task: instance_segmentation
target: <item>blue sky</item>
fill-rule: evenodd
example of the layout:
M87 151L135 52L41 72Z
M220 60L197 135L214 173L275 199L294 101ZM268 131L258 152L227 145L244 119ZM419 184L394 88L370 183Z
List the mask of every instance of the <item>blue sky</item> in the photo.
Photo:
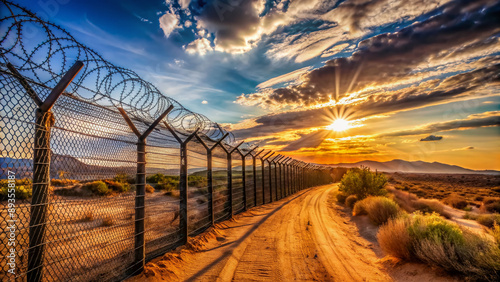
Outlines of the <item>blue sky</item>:
M499 75L500 44L499 1L419 0L398 1L394 0L348 0L340 1L302 0L128 1L24 1L20 4L66 29L79 41L94 49L110 62L131 69L154 84L165 94L177 100L189 109L202 114L232 130L238 138L309 161L328 163L365 160L389 160L394 158L446 162L479 169L500 168L498 139L500 114ZM336 119L346 120L349 128L337 131L333 125ZM437 141L418 141L430 135L443 136Z

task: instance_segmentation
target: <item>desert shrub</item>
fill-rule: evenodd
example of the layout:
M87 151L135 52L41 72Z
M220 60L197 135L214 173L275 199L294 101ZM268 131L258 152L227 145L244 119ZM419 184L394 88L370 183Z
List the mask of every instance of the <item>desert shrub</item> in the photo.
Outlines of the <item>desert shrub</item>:
M346 198L345 203L348 207L352 209L353 208L355 203L357 202L357 198L356 195L351 195Z
M104 180L104 181L108 187L109 188L114 191L119 192L125 192L129 191L130 187L131 186L127 183L123 183L110 180Z
M433 199L418 199L414 204L416 210L420 211L424 213L433 213L433 212L437 213L446 218L451 218L451 215L445 211L443 204L437 200Z
M482 196L477 196L473 199L476 201L483 201L484 199L484 197Z
M32 195L32 180L28 178L25 178L21 179L15 179L15 181L10 183L10 187L13 183L15 187L13 187L14 189L15 198L19 200L23 199L27 199L31 197ZM0 180L0 200L7 200L8 198L9 192L9 181L6 179L2 179L4 180Z
M32 195L32 188L31 186L23 185L16 185L14 188L15 199L17 200L26 199L30 198ZM1 187L0 190L0 200L7 200L10 193L9 194L9 189L6 185L6 187Z
M177 189L179 184L179 177L177 176L169 176L158 173L157 174L150 176L147 177L147 182L150 183L155 184L154 188L158 190L171 191Z
M389 220L387 223L380 228L377 234L377 239L381 248L385 253L395 257L407 260L411 260L412 258L411 246L412 242L408 229L411 223L411 218L408 216L403 216L396 219Z
M91 191L93 194L103 196L103 195L107 195L111 192L108 188L106 184L102 181L95 181L93 182L86 183L81 187L84 189Z
M67 186L79 183L79 181L78 180L68 179L52 179L51 181L51 185L53 186L60 187Z
M360 168L354 168L349 170L343 177L340 183L339 187L339 191L343 192L347 195L356 195L358 199L363 199L369 196L378 196L385 195L387 191L384 188L387 183L387 178L384 174L370 171L370 169L366 167L362 167Z
M135 182L135 177L133 176L131 176L125 173L118 173L113 179L113 181L123 183L134 184Z
M500 214L482 214L478 215L474 218L470 218L475 220L482 225L490 228L494 226L495 222L496 224L500 224Z
M172 191L168 191L163 194L166 196L171 196L169 197L179 198L180 196L180 191L178 190L174 190Z
M154 188L158 190L162 190L167 191L167 192L172 191L177 189L177 185L176 185L169 183L159 183L155 185Z
M484 208L486 211L491 212L495 212L500 213L500 199L498 198L494 198L488 197L483 200Z
M462 209L466 207L468 204L467 200L461 196L460 196L456 194L451 194L446 198L442 201L446 204L458 209Z
M155 188L152 186L148 184L146 184L145 189L146 193L153 193L155 192Z
M437 265L448 271L467 275L473 279L497 280L500 269L500 250L494 241L487 237L478 235L456 224L443 219L437 214L425 214L418 213L412 217L399 217L391 220L385 225L380 228L378 238L381 247L386 253L399 258L406 259L414 258L432 265Z
M192 175L188 176L188 186L200 188L205 187L208 185L208 181L207 177L200 176L196 175Z
M399 207L393 200L383 197L373 197L373 196L362 200L355 203L353 210L353 215L360 215L367 214L370 219L374 224L379 225L386 223L388 219L396 217L400 213Z
M337 193L336 198L339 203L344 204L345 204L345 202L348 196L343 193Z
M493 190L492 191L499 193L500 193L500 187L495 187L491 189Z
M489 234L494 238L499 248L500 248L500 226L499 224L495 222L493 227L489 230Z

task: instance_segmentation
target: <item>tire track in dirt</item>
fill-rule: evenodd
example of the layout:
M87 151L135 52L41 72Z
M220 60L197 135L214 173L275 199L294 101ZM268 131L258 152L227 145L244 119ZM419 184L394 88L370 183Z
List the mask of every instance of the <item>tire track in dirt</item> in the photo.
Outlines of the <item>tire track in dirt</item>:
M340 213L332 207L333 194L338 185L326 185L305 190L276 202L255 208L236 216L233 220L226 221L217 225L218 240L208 240L201 251L190 252L185 250L181 251L175 264L160 260L148 264L149 275L139 276L137 281L306 281L389 281L393 280L379 267L378 259L366 240L360 237L355 227L347 223ZM157 265L165 266L169 271L161 271Z

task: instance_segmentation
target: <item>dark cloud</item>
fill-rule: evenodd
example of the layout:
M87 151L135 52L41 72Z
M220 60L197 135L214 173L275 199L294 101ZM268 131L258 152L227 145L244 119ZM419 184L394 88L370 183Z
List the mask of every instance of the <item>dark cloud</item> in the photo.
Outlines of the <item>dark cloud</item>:
M450 2L442 7L442 13L393 33L387 33L372 37L361 42L358 47L358 51L348 58L339 58L326 62L325 66L314 70L303 76L303 83L285 88L274 89L269 93L258 93L242 96L237 100L242 103L253 100L270 105L313 105L327 102L333 97L340 98L347 93L381 82L385 83L398 80L411 74L415 66L444 51L472 42L484 42L491 45L490 37L500 32L500 2L492 1L467 1L463 0Z
M258 0L248 0L226 1L214 0L208 1L201 7L197 16L199 26L205 28L210 32L215 34L216 42L216 46L229 51L247 47L247 38L256 33L260 24L260 19L257 7Z
M500 81L500 64L466 73L459 74L445 79L441 81L431 81L412 87L405 88L401 90L372 95L365 100L350 106L317 108L298 111L291 111L267 115L259 117L254 121L259 125L249 128L232 131L239 138L244 138L260 136L265 136L289 130L306 129L306 128L326 126L332 123L332 118L334 112L344 111L353 119L368 117L370 116L412 109L470 95L470 92L484 86L498 86Z
M430 135L424 138L420 139L420 141L438 141L443 139L443 137L442 136L438 136Z

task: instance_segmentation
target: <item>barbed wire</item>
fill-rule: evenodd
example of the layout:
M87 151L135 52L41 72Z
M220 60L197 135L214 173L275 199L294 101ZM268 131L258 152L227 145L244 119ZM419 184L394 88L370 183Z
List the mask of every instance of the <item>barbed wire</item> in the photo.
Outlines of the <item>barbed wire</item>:
M224 142L230 145L235 143L234 135L203 115L191 111L172 98L167 96L151 83L143 79L134 71L112 64L95 51L79 42L68 32L60 26L42 19L27 9L9 1L1 0L0 17L0 63L4 68L8 62L13 64L19 72L30 81L53 88L76 61L82 61L84 66L77 77L73 81L66 91L70 94L91 103L101 106L114 108L119 107L124 108L132 117L145 123L151 123L165 111L172 104L174 108L165 119L179 133L183 135L189 135L197 129L199 134L211 140L217 140L229 133Z

